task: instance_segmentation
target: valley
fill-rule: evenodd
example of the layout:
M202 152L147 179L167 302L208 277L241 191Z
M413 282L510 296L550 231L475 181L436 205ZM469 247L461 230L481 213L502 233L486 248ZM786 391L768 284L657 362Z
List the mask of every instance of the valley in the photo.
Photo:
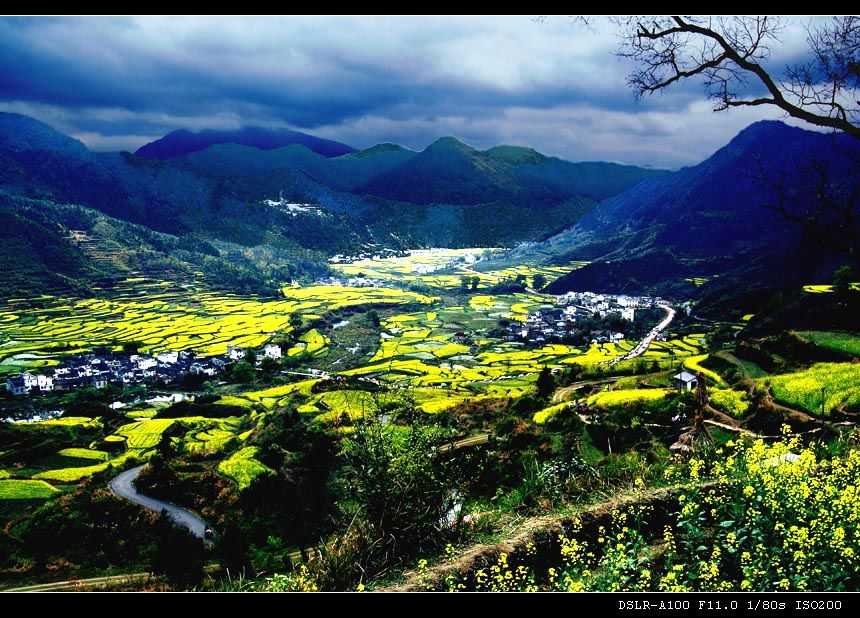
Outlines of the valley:
M519 466L545 466L561 453L596 473L599 487L622 487L631 482L662 486L661 473L694 414L695 403L678 377L695 376L708 384L712 439L721 444L735 433L774 432L783 421L802 429L816 426L816 418L844 422L860 410L859 374L845 361L860 336L825 332L798 333L792 345L776 341L750 349L719 342L714 336L724 328L739 337L750 320L733 323L698 322L685 301L590 292L553 296L535 291L586 262L554 267L535 265L494 267L503 249L429 249L384 256L334 257L326 284L283 287L281 299L221 294L144 278L130 278L95 300L52 298L11 299L0 317L0 367L10 381L21 371L46 375L72 358L93 366L134 355L153 358L152 372L132 381L106 371L103 385L86 381L70 390L6 396L2 403L11 419L50 413L51 420L3 425L0 491L9 550L50 512L54 517L122 472L145 464L138 491L193 509L222 533L235 534L228 504L278 480L288 460L273 451L267 434L289 418L294 436L310 431L331 448L374 425L406 435L424 426L435 444L454 444L454 453L483 458L516 457L488 478L486 469L458 506L504 526L512 513L563 507L539 493L517 498ZM301 562L301 547L327 528L320 520L283 535L267 557L289 571ZM169 364L178 352L221 360L202 376ZM315 503L283 505L283 517L297 509L319 519L333 498L323 483ZM40 580L37 563L13 550L3 569L22 559L31 565L16 585ZM142 546L105 561L141 568ZM527 457L515 443L524 439L537 451ZM637 454L644 439L654 450L645 458ZM83 565L64 569L66 575L91 572ZM455 534L462 544L473 534L464 529ZM338 459L318 461L316 465L336 466ZM485 502L493 493L502 503ZM252 557L248 568L262 568Z
M817 595L860 591L860 17L856 16L291 16L0 16L0 592L589 592L597 612L641 608L638 592L671 609L736 608L703 593L788 593L748 608L842 608L842 601Z

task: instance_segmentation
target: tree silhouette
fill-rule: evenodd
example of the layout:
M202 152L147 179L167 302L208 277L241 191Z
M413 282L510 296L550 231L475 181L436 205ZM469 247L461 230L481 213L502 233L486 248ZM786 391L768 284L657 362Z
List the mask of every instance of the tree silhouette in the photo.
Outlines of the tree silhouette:
M807 52L802 60L786 67L781 75L764 66L786 25L779 18L771 16L690 17L686 16L630 16L615 19L622 40L618 55L634 60L635 66L627 80L637 97L647 96L690 79L699 79L704 84L707 96L715 105L715 111L737 107L775 106L790 116L816 126L829 128L860 139L860 16L836 16L824 24L807 27Z
M550 397L556 388L555 380L549 368L545 366L541 370L538 376L536 383L537 396L541 399L546 399Z

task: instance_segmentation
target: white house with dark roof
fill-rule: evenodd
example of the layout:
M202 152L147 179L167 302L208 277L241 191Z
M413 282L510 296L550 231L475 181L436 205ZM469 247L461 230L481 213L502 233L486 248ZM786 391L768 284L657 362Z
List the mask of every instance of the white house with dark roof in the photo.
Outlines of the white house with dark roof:
M280 346L275 344L269 344L264 347L263 354L266 357L271 358L277 360L282 357L282 351Z
M7 390L14 395L26 395L30 393L32 389L39 387L38 378L34 375L26 372L13 377L7 378L6 385Z
M689 391L695 390L697 387L697 377L693 374L687 371L682 371L674 376L673 377L674 386L680 391L684 390Z

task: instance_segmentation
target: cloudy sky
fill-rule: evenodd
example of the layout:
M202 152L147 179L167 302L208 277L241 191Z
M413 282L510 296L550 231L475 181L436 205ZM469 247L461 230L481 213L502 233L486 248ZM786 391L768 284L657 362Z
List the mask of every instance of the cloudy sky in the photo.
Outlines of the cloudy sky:
M753 120L782 117L777 111L761 108L713 114L699 86L690 85L637 103L624 82L630 67L613 54L617 42L611 28L599 21L587 30L564 18L533 19L526 17L421 18L405 17L197 18L0 18L0 109L34 116L79 139L95 150L131 150L177 128L225 128L246 125L287 126L342 141L359 148L392 141L419 150L441 135L454 135L481 149L501 143L524 145L572 160L610 160L672 168L702 160ZM789 24L773 63L783 62L803 49L805 35L799 20Z

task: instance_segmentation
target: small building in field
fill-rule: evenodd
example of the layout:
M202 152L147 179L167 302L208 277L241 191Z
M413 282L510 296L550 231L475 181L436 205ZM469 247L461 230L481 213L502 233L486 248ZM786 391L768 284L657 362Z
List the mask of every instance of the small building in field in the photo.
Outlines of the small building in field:
M264 347L263 356L277 360L282 358L282 351L280 346L275 344L269 344Z
M16 376L7 378L6 385L7 391L16 396L28 395L31 389L29 386L23 375Z
M680 391L691 391L697 389L697 377L692 373L685 371L681 371L681 372L673 376L673 382L675 387Z

